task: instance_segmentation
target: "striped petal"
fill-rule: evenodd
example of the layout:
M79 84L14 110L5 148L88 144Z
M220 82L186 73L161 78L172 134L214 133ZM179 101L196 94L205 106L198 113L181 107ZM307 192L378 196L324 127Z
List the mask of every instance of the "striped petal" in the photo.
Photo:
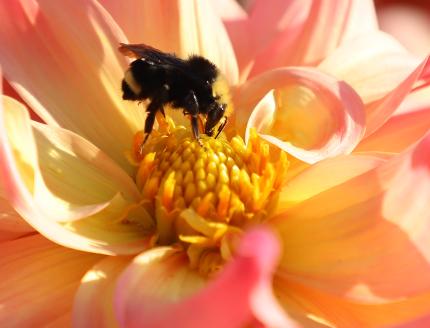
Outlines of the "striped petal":
M238 70L232 46L221 20L215 13L209 1L187 0L172 0L150 1L129 0L120 2L113 0L102 0L101 2L123 29L130 41L137 43L144 43L165 51L175 53L183 58L191 54L201 55L209 59L218 66L225 75L230 84L235 84L238 79Z
M329 76L314 70L301 68L285 68L271 71L261 75L247 83L239 90L236 107L240 109L237 114L236 122L242 122L247 111L256 103L253 103L271 89L276 90L267 94L254 109L249 119L246 129L247 136L251 128L255 128L263 138L299 159L307 163L314 163L325 158L350 153L361 139L364 132L364 115L363 106L359 97L347 84L340 82Z
M385 161L369 165L367 170L354 174L339 184L333 185L329 181L326 188L313 193L313 184L309 181L332 180L330 175L321 175L318 169L314 168L314 179L308 176L301 185L294 188L310 195L296 202L281 202L277 215L270 222L278 230L283 242L283 254L275 285L284 296L285 302L291 302L298 295L307 302L313 313L321 316L338 326L360 326L379 327L417 318L430 311L430 252L428 247L428 236L430 225L429 207L430 187L430 133L415 148ZM332 160L333 171L349 171L351 167L342 164L343 158ZM321 161L315 167L325 164ZM339 160L338 167L333 165ZM296 294L292 288L298 288Z
M121 224L131 214L141 224L151 225L152 220L147 213L136 206L140 199L140 195L131 179L122 169L88 141L66 130L37 123L31 124L26 109L12 98L4 97L4 109L0 111L1 116L0 121L0 168L6 194L11 203L21 216L36 229L47 237L62 245L83 250L105 253L119 252L132 253L143 249L146 245L142 231L133 224Z
M48 124L60 126L82 135L108 154L130 172L131 167L123 155L130 143L135 132L142 128L145 115L136 105L124 102L121 98L120 84L127 61L117 50L118 42L127 42L126 38L106 11L94 0L52 2L52 1L19 0L11 3L0 2L0 43L6 46L0 48L0 59L6 78L30 107Z
M0 327L44 327L55 322L67 321L69 327L71 320L71 312L74 294L79 286L82 275L103 257L98 255L80 252L64 248L49 241L39 234L4 243L0 248L0 265L2 269L0 273Z
M214 280L209 283L194 270L190 270L186 255L171 248L158 248L142 254L136 258L129 268L120 276L116 292L116 313L121 324L128 327L139 327L143 325L150 327L206 327L242 327L248 324L270 327L299 327L285 315L272 294L271 279L277 256L277 243L272 234L265 229L250 231L242 241L235 258Z

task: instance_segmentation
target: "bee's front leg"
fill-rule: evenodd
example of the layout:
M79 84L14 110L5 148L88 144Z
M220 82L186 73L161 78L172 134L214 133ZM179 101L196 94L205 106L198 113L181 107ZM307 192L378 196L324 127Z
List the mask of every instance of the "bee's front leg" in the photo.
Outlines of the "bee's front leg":
M194 92L192 89L186 98L185 106L185 110L191 117L191 125L194 137L198 142L200 146L203 146L199 136L199 127L198 123L199 107L198 101Z

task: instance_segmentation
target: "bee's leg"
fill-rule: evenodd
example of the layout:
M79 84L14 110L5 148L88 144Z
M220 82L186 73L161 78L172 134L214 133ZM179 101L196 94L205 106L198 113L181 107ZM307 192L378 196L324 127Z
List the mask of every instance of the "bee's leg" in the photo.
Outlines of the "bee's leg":
M194 92L192 90L187 97L186 99L186 103L185 110L191 117L191 123L193 134L195 138L202 147L202 143L199 137L199 125L198 121L199 109L199 105L196 97Z
M217 133L215 137L215 140L223 130L226 124L227 124L228 119L225 115L224 117L224 118L223 122L220 125L217 131Z
M161 92L155 96L150 103L146 109L147 115L145 122L144 132L145 136L145 137L140 147L139 152L142 153L143 151L143 147L149 137L149 136L153 129L153 127L155 120L156 115L159 110L163 112L164 112L163 107L163 105L167 98L167 92Z

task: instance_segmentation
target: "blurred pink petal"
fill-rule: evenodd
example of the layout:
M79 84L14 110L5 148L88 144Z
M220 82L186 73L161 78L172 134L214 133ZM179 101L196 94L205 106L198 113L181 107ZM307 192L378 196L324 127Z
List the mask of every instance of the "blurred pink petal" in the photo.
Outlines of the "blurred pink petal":
M271 288L271 279L278 254L278 245L272 234L264 229L250 231L243 239L232 262L225 267L216 278L205 287L207 282L189 268L185 257L173 249L165 248L160 248L149 251L137 257L128 269L121 275L116 292L116 311L121 324L130 327L146 326L151 327L171 327L174 322L174 327L240 327L244 325L259 322L266 327L296 327L298 326L287 318L273 296Z
M256 128L262 137L297 158L307 163L314 163L325 158L350 153L361 139L364 132L364 118L363 105L357 94L346 84L315 70L302 68L284 68L267 72L248 82L238 91L236 107L243 109L237 114L236 122L242 122L246 114L246 108L252 108L255 101L271 89L275 89L273 93L268 93L252 112L247 125L246 136L248 135L251 128Z
M251 77L261 73L265 70L276 67L290 65L316 65L342 43L361 34L377 30L376 16L374 10L373 2L369 0L353 0L349 1L339 0L335 1L325 1L301 2L303 8L298 8L297 15L301 16L305 7L309 7L306 19L300 24L289 26L262 52L257 56L255 65L252 70ZM290 4L295 4L295 2L290 2Z
M46 326L56 320L66 316L69 326L74 295L80 283L81 278L90 267L102 257L98 255L80 252L59 246L49 241L39 234L34 236L27 237L1 244L0 251L0 300L0 327L39 327Z
M132 169L123 154L135 132L143 126L144 112L135 105L121 101L120 84L127 63L125 58L116 49L119 41L126 41L121 31L105 11L97 2L91 0L79 1L68 0L60 2L22 0L9 3L1 2L0 7L0 43L8 45L0 48L0 58L6 78L24 100L45 122L66 128L83 136L95 144L128 170Z
M213 9L208 1L191 0L187 1L177 0L145 1L129 0L120 2L113 0L102 0L101 2L124 30L126 35L131 42L148 44L164 51L175 53L183 58L191 54L198 54L206 57L216 64L225 75L230 84L235 84L238 80L238 70L232 46L224 27L219 17L215 15Z
M430 196L430 133L413 149L374 166L370 165L367 171L330 188L316 194L312 193L313 185L308 182L332 178L328 175L324 176L318 168L325 162L316 164L312 172L292 189L310 195L297 204L281 201L277 215L270 222L278 228L283 242L283 255L277 277L276 290L285 290L285 296L288 301L287 292L292 285L305 290L300 297L306 298L322 312L328 321L341 325L341 317L352 319L348 312L339 312L332 309L348 307L368 313L366 318L362 317L358 322L365 326L381 326L412 319L430 311L430 251L427 245L430 217L428 209L428 200ZM389 316L381 316L385 307L400 310L391 312ZM333 305L323 308L318 298ZM288 193L288 185L283 192L284 198ZM341 161L338 170L343 170ZM341 158L331 160L333 164ZM301 179L299 174L295 179Z
M15 100L3 96L3 110L0 106L0 167L5 193L13 206L30 224L47 237L63 245L83 250L107 253L117 252L134 253L146 247L145 237L139 229L122 225L118 221L130 205L139 202L140 194L132 180L119 166L86 140L66 130L37 123L31 124L26 109ZM153 221L147 214L145 218L149 223ZM111 224L100 225L100 220ZM71 221L85 218L85 220Z
M381 30L391 34L395 37L413 53L424 58L430 53L430 7L428 1L422 0L415 0L401 1L403 0L392 1L376 0L378 19Z

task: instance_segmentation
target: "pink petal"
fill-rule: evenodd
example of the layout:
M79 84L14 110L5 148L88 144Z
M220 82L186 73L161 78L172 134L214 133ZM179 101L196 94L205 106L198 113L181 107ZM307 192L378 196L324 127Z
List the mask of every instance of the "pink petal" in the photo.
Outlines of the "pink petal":
M378 130L361 141L355 150L357 152L366 152L373 151L397 153L402 151L421 140L430 129L430 86L415 89L408 95L385 124L381 126Z
M238 92L236 108L238 108L236 122L242 122L248 110L267 92L271 89L276 89L273 93L269 92L258 104L253 111L249 119L246 130L247 136L251 128L255 128L263 138L299 159L307 163L314 163L325 158L350 153L360 141L364 131L364 117L363 106L360 99L354 91L346 84L312 69L284 68L268 72L246 83Z
M114 315L113 300L113 295L117 277L130 262L133 259L129 257L106 257L87 272L83 278L75 297L73 312L73 326L82 328L85 327L118 327L118 323Z
M238 249L236 256L217 277L204 288L206 281L195 272L190 270L185 256L171 249L157 249L144 253L136 258L131 266L120 276L116 293L116 313L121 324L130 327L171 327L173 323L175 327L243 327L244 325L258 322L268 327L297 327L285 315L277 303L271 291L271 279L278 254L278 245L272 234L265 229L250 231L242 241Z
M291 286L302 286L301 297L314 306L314 313L320 311L337 326L355 326L341 321L347 319L353 322L359 318L362 326L379 327L417 318L430 311L430 251L428 247L428 236L430 225L429 203L430 193L430 133L414 148L376 166L370 165L366 171L332 187L328 181L328 188L313 195L313 181L331 179L330 175L321 175L317 168L325 162L315 164L313 180L311 175L304 179L300 188L296 185L295 190L309 191L310 196L294 204L281 202L277 215L271 220L271 224L277 229L283 241L283 254L277 276L276 289L290 302L295 302ZM342 158L332 160L333 171L349 170L350 166L343 165ZM358 317L359 312L368 313ZM340 160L338 167L333 164Z
M416 83L417 83L424 78L428 78L428 70L430 70L430 57L427 57L409 76L392 91L380 100L374 102L366 107L366 136L370 135L383 125L390 117L394 113L396 109L406 97L413 89Z
M143 126L145 114L142 109L133 104L122 101L120 85L128 61L117 51L118 41L126 42L125 37L106 12L95 0L53 2L51 1L20 0L10 3L0 2L0 43L6 45L0 49L0 59L7 79L25 101L46 123L66 128L83 136L95 144L131 172L131 167L124 155L124 150L128 148L135 132Z
M0 299L0 327L42 327L64 316L68 316L68 325L70 325L70 314L72 307L74 294L80 283L80 279L90 267L101 258L101 256L76 251L61 247L49 241L40 235L36 235L1 244L0 253Z
M300 23L296 25L293 23L291 28L285 28L282 34L271 43L256 59L255 65L251 73L252 77L268 69L281 66L300 65L316 65L343 42L365 32L377 30L376 18L372 1L368 0L363 1L357 0L346 1L342 0L338 0L328 2L324 1L314 1L310 3L302 4L302 10L297 14L301 16L303 13L303 7L307 6L307 17Z
M37 123L32 126L25 108L12 98L3 97L3 110L0 106L0 169L1 179L5 193L13 206L22 217L41 233L60 244L77 249L105 253L134 253L146 248L146 238L140 229L131 224L121 224L120 218L127 214L127 209L140 201L140 195L130 177L114 162L88 141L66 130ZM152 225L152 220L146 212L142 211L133 215Z
M209 2L196 0L188 1L173 0L147 1L130 0L123 2L111 0L100 1L124 30L130 41L137 43L145 43L164 51L171 52L183 57L193 54L199 54L213 61L226 76L231 85L238 81L238 69L232 46L221 20L215 13Z
M418 63L418 59L408 53L402 45L391 36L382 32L372 32L347 41L344 43L321 62L318 67L325 72L336 76L339 80L343 80L350 84L357 92L366 104L381 98L394 89L411 73Z

